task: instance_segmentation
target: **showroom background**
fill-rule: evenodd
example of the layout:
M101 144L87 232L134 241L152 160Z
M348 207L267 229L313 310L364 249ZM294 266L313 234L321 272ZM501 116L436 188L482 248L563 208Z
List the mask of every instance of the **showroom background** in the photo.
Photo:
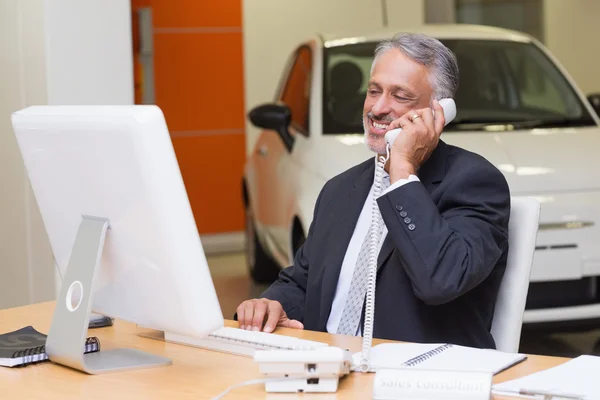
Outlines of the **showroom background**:
M473 22L522 30L539 38L556 55L585 93L600 92L600 79L596 71L600 58L596 38L600 37L600 1L593 0L246 0L89 0L2 0L0 4L0 182L0 248L2 276L0 280L0 308L54 299L55 281L52 257L36 204L30 189L10 124L10 113L31 104L108 104L157 103L165 113L200 233L209 253L242 249L244 221L240 185L245 154L252 149L258 132L246 122L246 112L257 104L271 100L287 56L298 42L317 32L349 32L387 27L400 30L429 22Z

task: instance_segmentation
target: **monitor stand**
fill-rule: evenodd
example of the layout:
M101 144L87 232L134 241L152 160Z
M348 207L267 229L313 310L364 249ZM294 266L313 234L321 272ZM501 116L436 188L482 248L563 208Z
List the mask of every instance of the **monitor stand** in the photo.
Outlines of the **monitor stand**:
M46 351L50 361L91 374L97 374L171 365L170 359L140 351L136 349L124 348L109 350L104 350L84 355L85 342L87 338L89 321L92 305L92 290L96 273L100 266L106 234L109 224L108 219L88 216L84 216L80 224L54 313L46 344Z

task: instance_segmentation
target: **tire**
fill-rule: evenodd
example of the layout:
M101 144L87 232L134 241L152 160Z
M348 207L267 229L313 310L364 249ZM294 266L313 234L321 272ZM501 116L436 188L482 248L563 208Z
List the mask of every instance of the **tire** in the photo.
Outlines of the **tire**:
M303 232L297 232L294 236L294 243L293 247L294 251L294 257L299 249L301 248L304 243L306 239ZM300 229L302 228L297 228Z
M594 344L593 351L592 349L592 354L596 355L600 355L600 339L598 339Z
M251 277L255 283L272 283L277 279L280 269L276 263L264 250L257 237L253 216L250 207L247 205L246 210L245 254L248 271Z

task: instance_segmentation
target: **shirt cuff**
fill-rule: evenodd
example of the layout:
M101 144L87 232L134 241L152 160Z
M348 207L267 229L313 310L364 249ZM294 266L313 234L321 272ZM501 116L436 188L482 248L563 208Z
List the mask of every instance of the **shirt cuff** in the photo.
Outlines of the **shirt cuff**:
M382 196L410 182L420 182L419 178L415 175L411 174L412 175L409 175L408 179L400 179L393 184L388 187L381 195Z

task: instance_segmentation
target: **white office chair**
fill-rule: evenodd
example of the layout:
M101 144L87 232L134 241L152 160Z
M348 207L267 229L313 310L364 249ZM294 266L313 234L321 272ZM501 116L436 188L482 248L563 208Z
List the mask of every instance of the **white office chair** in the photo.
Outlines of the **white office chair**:
M512 197L511 202L511 213L509 225L509 249L506 270L500 288L496 303L491 332L498 350L509 352L518 352L526 300L528 292L530 275L537 238L540 210L540 204L538 200L526 197Z

